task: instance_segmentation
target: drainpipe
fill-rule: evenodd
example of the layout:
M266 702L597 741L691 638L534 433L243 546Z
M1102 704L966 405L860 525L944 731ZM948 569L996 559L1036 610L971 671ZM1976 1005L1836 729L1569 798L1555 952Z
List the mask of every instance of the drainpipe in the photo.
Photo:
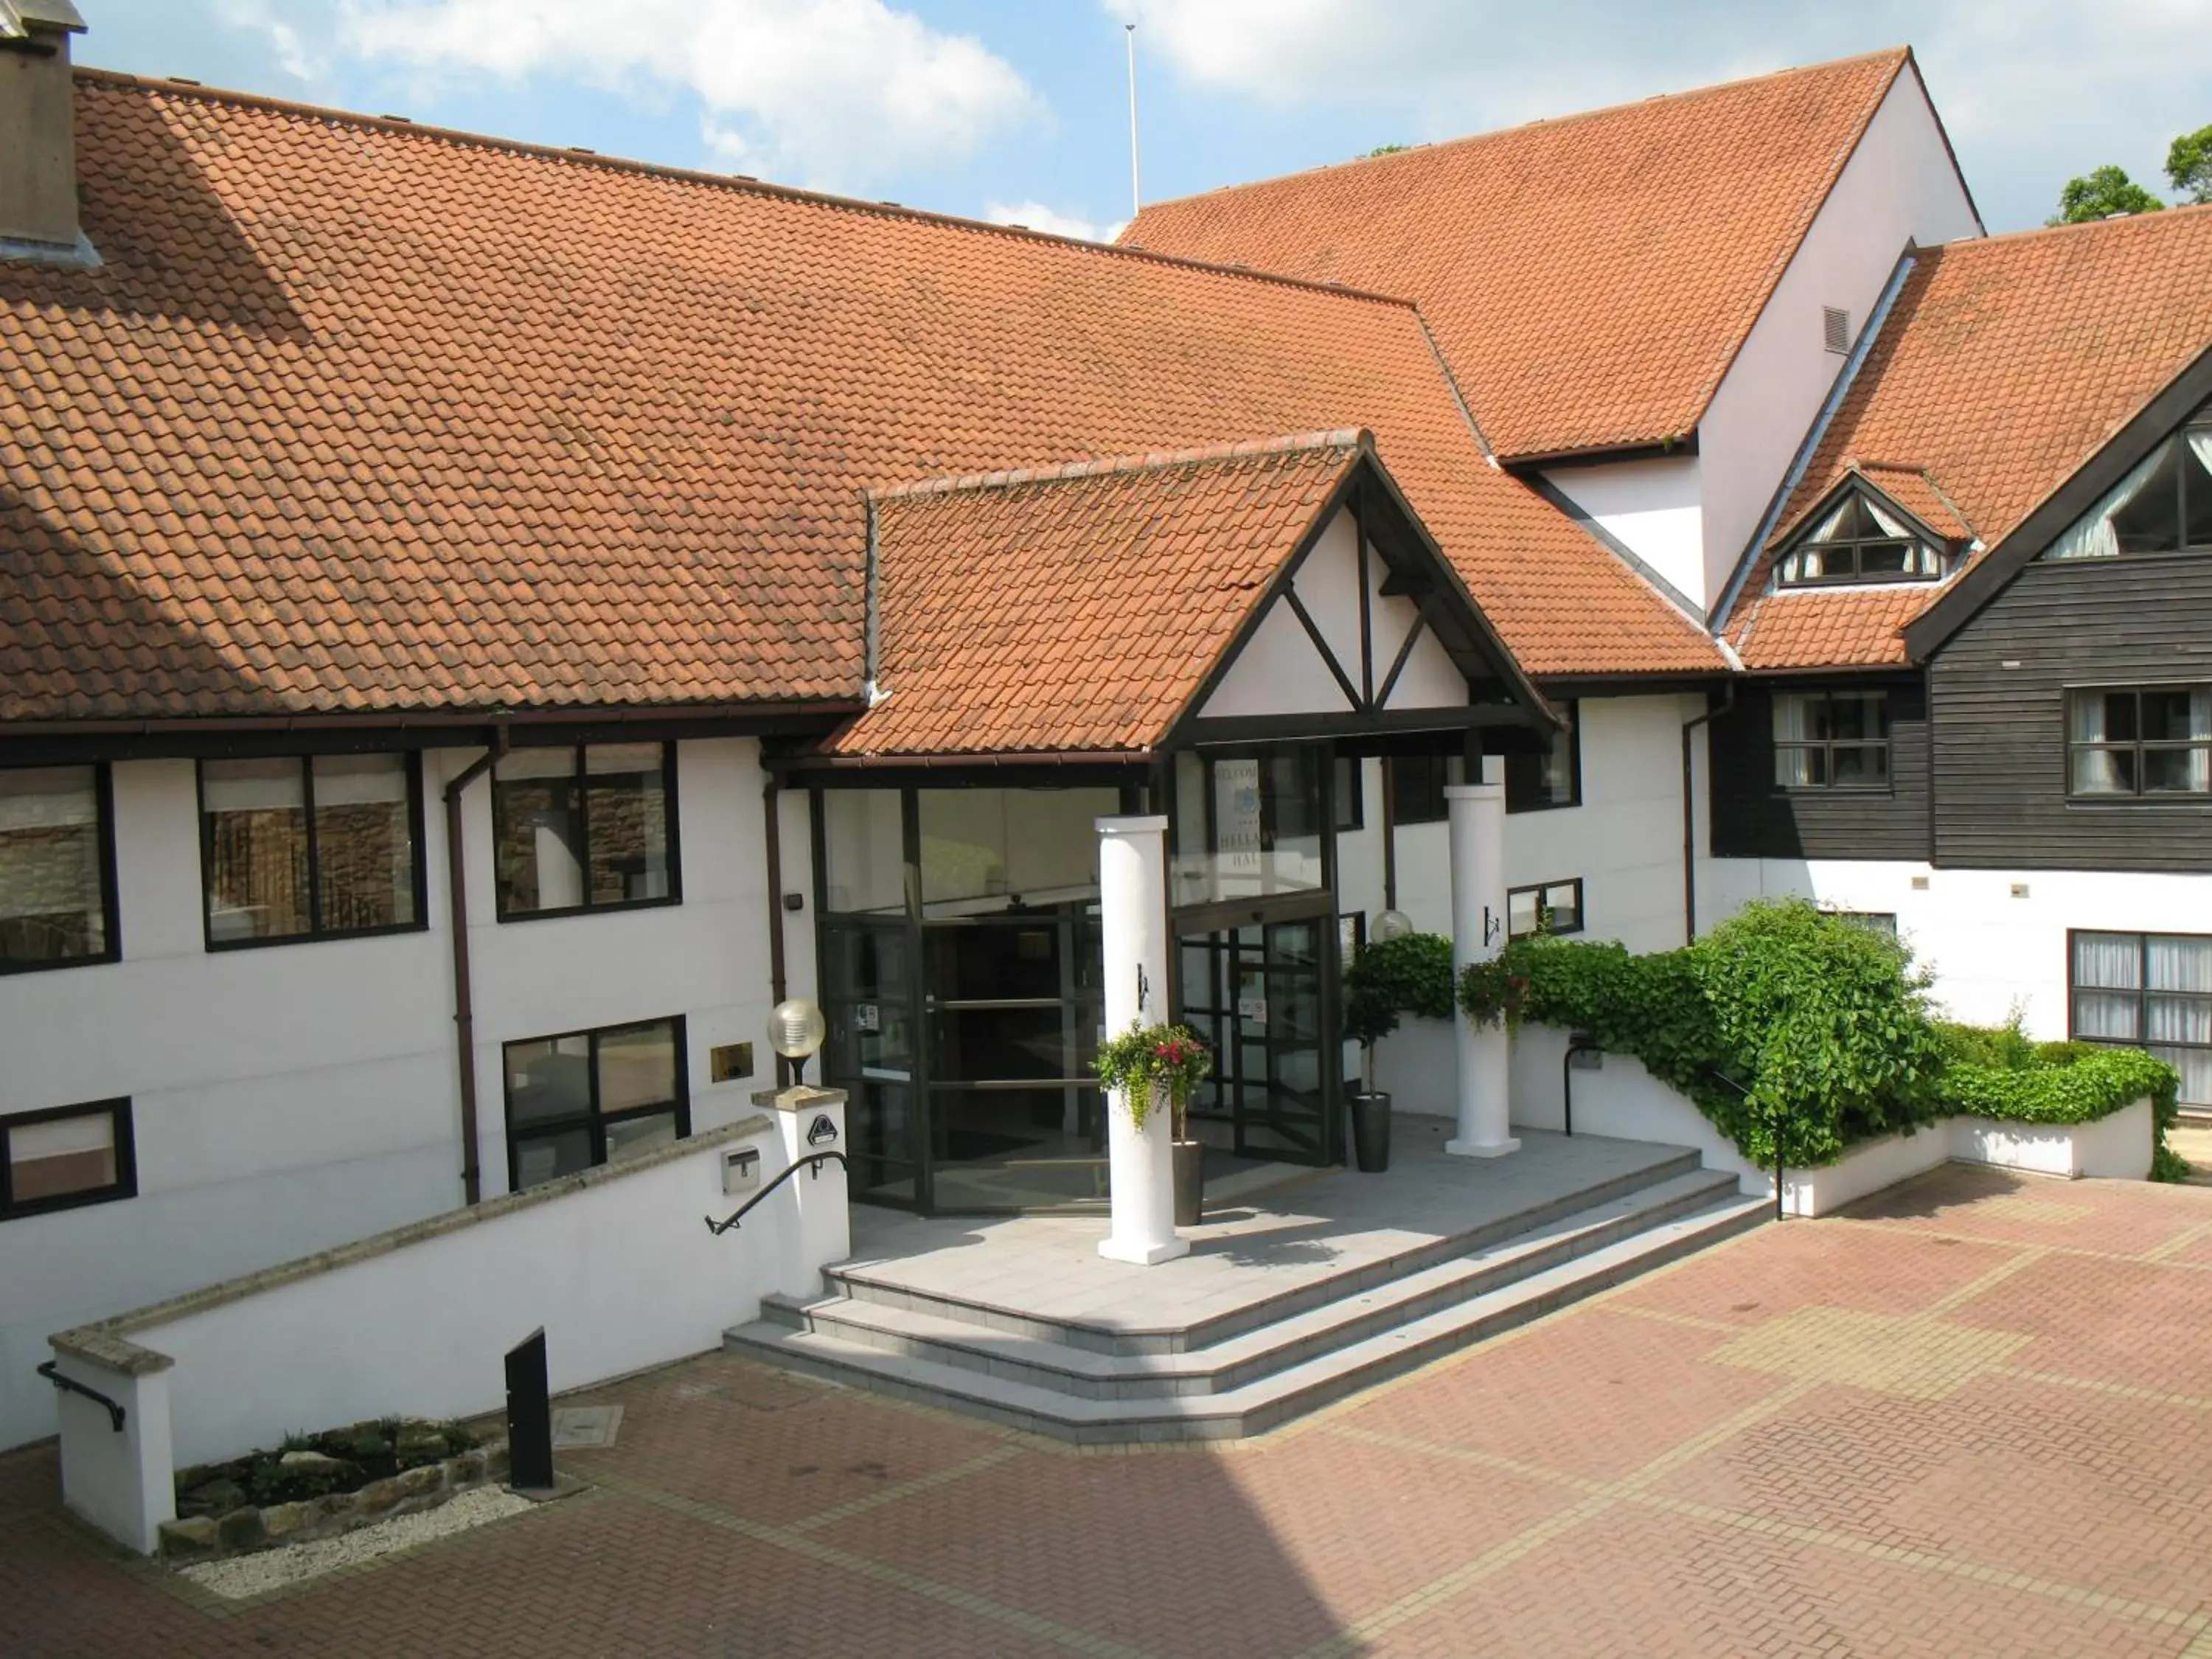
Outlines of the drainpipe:
M1692 733L1696 729L1733 710L1735 705L1736 683L1732 677L1726 684L1723 703L1682 722L1680 758L1683 820L1683 885L1686 925L1686 944L1695 942L1697 910L1695 868L1695 807Z
M1397 908L1397 877L1395 846L1395 760L1386 755L1382 761L1382 816L1384 887L1384 908Z
M465 1205L474 1206L482 1200L471 978L461 795L476 778L490 769L508 748L507 729L503 723L492 728L485 751L447 783L443 790L449 884L449 914L454 974L454 1014L464 1158L463 1175Z
M771 1006L781 1006L787 995L780 826L780 786L772 777L763 788L764 842L767 885L769 901L769 938ZM775 1059L775 1083L779 1091L787 1085L787 1062L779 1054Z

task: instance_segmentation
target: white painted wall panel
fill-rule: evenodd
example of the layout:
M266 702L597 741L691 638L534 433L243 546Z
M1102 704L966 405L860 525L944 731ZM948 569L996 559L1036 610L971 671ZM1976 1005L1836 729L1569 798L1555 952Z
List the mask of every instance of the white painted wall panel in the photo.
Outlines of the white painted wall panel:
M121 1095L132 1098L140 1197L0 1224L0 1446L52 1431L52 1391L31 1376L50 1333L431 1214L461 1200L441 785L476 753L459 749L424 756L426 932L210 953L203 949L195 771L191 762L130 762L113 767L122 963L0 978L0 1115ZM480 778L466 798L482 1158L488 1195L507 1185L500 1047L506 1041L636 1018L685 1015L693 1127L703 1130L743 1115L764 1078L710 1084L708 1048L751 1039L765 1074L769 915L757 745L748 738L682 744L678 763L684 902L676 907L505 924L495 920L489 783ZM804 796L785 802L785 889L811 892ZM813 987L811 915L788 917L793 990Z
M1703 537L1703 499L1699 458L1694 453L1559 469L1545 475L1549 482L1687 598L1708 608L1716 595L1708 593Z
M1717 599L1845 359L1823 349L1823 307L1845 308L1854 336L1862 329L1909 239L1923 247L1980 234L1976 220L1923 91L1910 69L1893 85L1721 384L1699 426L1705 594Z

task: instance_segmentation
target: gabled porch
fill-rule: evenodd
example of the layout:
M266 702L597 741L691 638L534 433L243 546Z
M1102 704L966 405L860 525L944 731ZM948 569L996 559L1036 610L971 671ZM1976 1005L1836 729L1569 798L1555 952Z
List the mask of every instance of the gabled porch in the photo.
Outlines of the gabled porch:
M1399 1123L1401 1148L1387 1174L1313 1173L1210 1207L1186 1255L1139 1272L1099 1255L1104 1218L1035 1215L1000 1218L926 1218L856 1206L852 1259L825 1271L826 1297L768 1298L761 1321L730 1331L726 1346L835 1381L948 1407L1080 1443L1235 1438L1260 1431L1759 1224L1771 1209L1686 1148L1528 1130L1512 1159L1469 1160L1444 1152L1451 1122L1413 1117Z

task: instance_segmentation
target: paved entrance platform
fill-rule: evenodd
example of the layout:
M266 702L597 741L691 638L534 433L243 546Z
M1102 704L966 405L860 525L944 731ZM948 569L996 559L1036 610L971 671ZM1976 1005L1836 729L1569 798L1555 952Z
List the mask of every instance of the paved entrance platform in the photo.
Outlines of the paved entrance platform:
M1263 1431L1416 1364L1486 1338L1765 1219L1765 1201L1741 1196L1734 1176L1705 1170L1694 1150L1596 1138L1531 1133L1512 1157L1488 1161L1447 1155L1448 1121L1413 1116L1398 1124L1393 1167L1376 1175L1335 1171L1207 1209L1186 1256L1147 1267L1103 1259L1103 1218L1029 1217L974 1222L856 1210L854 1258L825 1270L826 1296L769 1298L761 1319L729 1333L732 1348L817 1375L1088 1444L1235 1437Z
M0 1455L0 1651L40 1659L137 1653L561 1659L564 1656L1093 1656L1095 1659L1464 1659L1464 1656L1851 1656L1857 1659L1982 1659L1984 1656L2182 1659L2212 1653L2212 1193L2116 1182L2057 1182L1954 1167L1892 1192L1854 1215L1766 1226L1260 1437L1224 1444L1092 1452L715 1354L576 1397L624 1409L614 1446L561 1455L590 1487L575 1497L253 1601L218 1602L157 1569L123 1561L58 1511L52 1448Z

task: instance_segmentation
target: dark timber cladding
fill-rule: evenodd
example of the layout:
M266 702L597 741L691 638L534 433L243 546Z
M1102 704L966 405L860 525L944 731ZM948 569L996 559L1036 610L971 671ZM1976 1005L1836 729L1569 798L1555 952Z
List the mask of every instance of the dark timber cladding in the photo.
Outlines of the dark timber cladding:
M1929 666L1938 783L1934 818L1937 863L1968 866L2196 872L2212 867L2212 802L2204 799L2069 801L2065 688L2212 683L2212 559L2182 554L2030 563L1939 649Z
M1711 722L1711 853L1717 857L1925 860L1929 850L1927 701L1916 676L1860 675L1745 681L1739 687L1736 708ZM1887 693L1890 730L1889 782L1887 788L1783 788L1778 784L1773 733L1773 698L1783 692L1876 690Z

